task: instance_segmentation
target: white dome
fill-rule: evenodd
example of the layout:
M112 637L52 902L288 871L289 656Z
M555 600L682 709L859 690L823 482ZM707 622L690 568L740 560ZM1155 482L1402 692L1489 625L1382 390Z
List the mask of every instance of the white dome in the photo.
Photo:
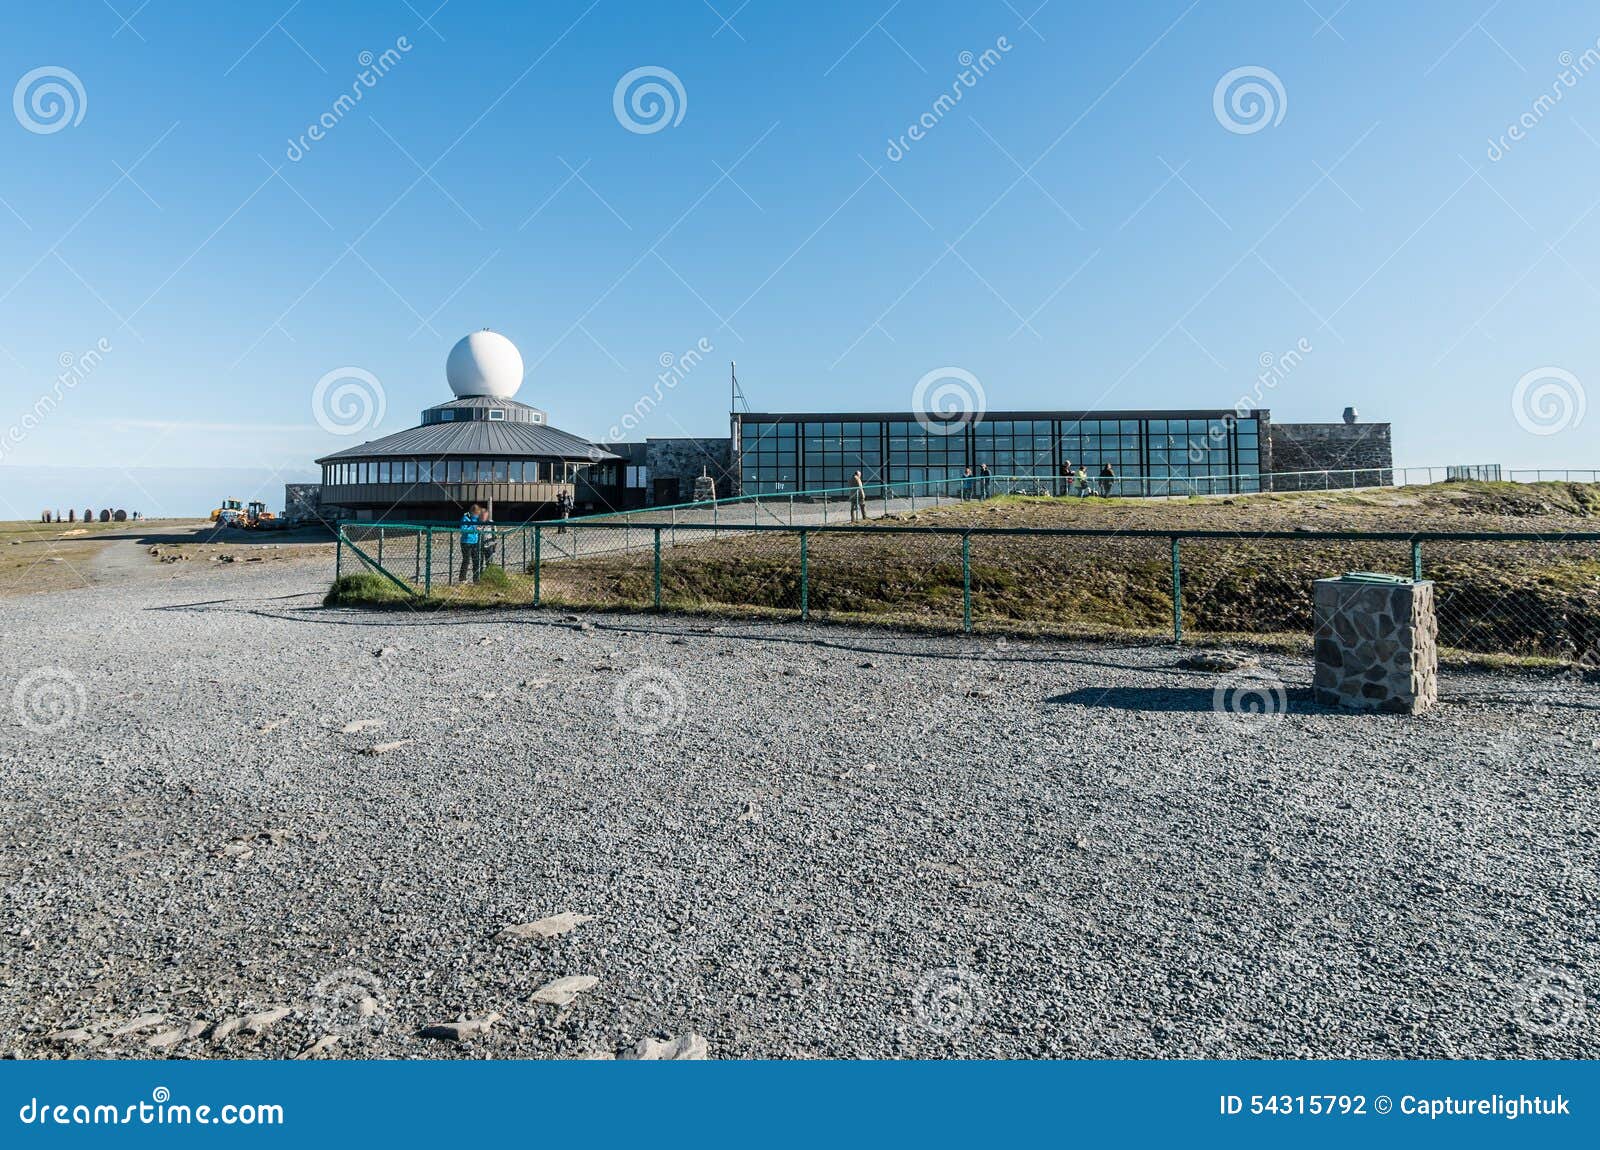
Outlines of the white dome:
M446 371L450 387L457 397L484 396L509 399L517 392L523 381L525 369L523 360L516 346L508 338L486 329L469 334L454 345L447 358Z

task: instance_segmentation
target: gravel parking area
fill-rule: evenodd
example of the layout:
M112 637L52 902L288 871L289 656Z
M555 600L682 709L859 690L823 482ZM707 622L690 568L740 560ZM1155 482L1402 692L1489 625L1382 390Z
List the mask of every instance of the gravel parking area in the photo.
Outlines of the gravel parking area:
M562 1057L612 1055L645 1040L702 1036L710 1057L1600 1057L1597 889L1600 686L1524 674L1449 677L1446 702L1424 718L1343 715L1309 703L1310 664L1268 657L1265 678L1228 682L1176 669L1171 648L1024 643L664 617L533 612L369 613L320 609L327 562L216 571L7 601L1 650L0 1051L19 1057Z

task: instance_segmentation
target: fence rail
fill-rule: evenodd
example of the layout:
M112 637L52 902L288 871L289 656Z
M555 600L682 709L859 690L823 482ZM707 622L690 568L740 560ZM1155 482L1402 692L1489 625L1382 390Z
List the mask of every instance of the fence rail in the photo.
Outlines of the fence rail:
M504 604L608 609L705 610L786 618L893 622L965 631L1210 641L1252 640L1293 647L1310 645L1312 580L1352 570L1376 570L1435 580L1443 648L1466 654L1600 666L1600 532L1262 531L929 526L925 525L572 521L483 528L478 545L465 543L459 526L346 524L340 529L336 576L360 570L373 574L387 597L421 603Z

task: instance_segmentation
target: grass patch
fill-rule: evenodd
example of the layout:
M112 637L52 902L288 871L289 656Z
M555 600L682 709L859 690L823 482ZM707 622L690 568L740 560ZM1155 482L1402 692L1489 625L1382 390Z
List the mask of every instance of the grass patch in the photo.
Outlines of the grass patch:
M367 606L396 604L410 601L412 597L403 591L390 580L371 572L358 572L341 576L335 582L323 600L323 606Z

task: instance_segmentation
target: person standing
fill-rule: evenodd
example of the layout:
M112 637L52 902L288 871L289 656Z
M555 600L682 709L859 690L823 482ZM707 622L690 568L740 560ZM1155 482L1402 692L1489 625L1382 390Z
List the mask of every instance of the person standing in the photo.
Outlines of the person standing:
M850 485L850 506L851 522L855 523L858 512L862 521L867 521L866 496L862 473L858 468L853 474Z
M979 498L985 500L991 498L992 488L992 473L988 462L982 462L979 468Z
M560 521L557 533L564 534L567 530L567 524L572 506L572 497L567 491L563 490L557 494L557 509Z
M1099 487L1101 496L1107 498L1111 496L1115 479L1115 472L1110 462L1105 461L1099 473Z
M495 560L496 544L496 536L492 514L492 500L491 505L480 510L480 561L483 566L488 566L493 564Z
M473 502L461 517L460 528L462 555L458 577L458 581L466 582L469 565L472 571L472 578L475 583L481 575L481 554L479 505Z
M1077 494L1080 499L1088 496L1090 491L1090 485L1086 467L1080 464L1076 472L1076 478Z
M1073 465L1071 459L1065 459L1061 465L1060 470L1060 488L1058 492L1059 496L1070 496L1072 492L1074 476Z

